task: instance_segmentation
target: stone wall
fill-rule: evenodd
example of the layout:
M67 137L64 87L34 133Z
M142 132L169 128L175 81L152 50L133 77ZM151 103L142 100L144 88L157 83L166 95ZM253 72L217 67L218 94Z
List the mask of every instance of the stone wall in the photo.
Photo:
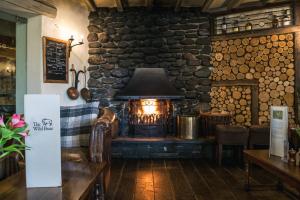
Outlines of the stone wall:
M140 8L131 8L122 12L118 12L114 9L100 9L96 12L92 12L89 17L90 23L88 27L89 33L88 37L89 45L89 67L90 77L88 85L92 92L94 100L100 100L101 106L110 106L117 112L121 112L124 107L124 102L118 102L114 100L114 94L126 86L135 68L144 67L158 67L165 68L171 81L177 89L182 91L185 95L185 100L176 103L178 112L185 113L195 112L199 107L199 103L211 101L208 93L210 90L210 55L211 51L210 40L210 29L208 17L200 12L199 9L190 9L176 13L172 10L166 9L154 10L150 11Z

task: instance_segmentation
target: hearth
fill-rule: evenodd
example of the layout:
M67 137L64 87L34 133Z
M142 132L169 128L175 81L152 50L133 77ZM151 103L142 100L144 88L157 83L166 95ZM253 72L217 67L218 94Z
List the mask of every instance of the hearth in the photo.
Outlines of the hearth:
M160 68L136 68L133 76L124 90L120 91L116 96L117 99L128 100L129 110L128 124L129 126L129 135L133 137L162 137L166 136L172 132L173 110L173 105L171 100L180 99L184 96L174 88L169 81L164 69Z
M129 100L129 131L132 135L138 137L138 136L157 137L164 136L170 131L168 126L172 118L172 105L170 100L149 99L142 99L138 100Z

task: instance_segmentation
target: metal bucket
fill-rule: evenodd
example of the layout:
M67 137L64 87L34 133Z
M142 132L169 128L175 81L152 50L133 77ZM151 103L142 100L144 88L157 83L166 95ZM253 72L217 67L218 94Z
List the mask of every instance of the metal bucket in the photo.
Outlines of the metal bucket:
M199 127L199 119L197 116L189 115L180 115L178 116L177 117L177 134L179 138L186 139L194 139L198 137Z

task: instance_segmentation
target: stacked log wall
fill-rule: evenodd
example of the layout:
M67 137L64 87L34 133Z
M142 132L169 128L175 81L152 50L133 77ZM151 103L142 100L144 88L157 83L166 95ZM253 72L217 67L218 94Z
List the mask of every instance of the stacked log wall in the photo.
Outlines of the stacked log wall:
M294 33L287 33L289 34L271 35L256 37L250 37L216 41L212 41L212 50L211 63L213 67L212 73L210 79L214 81L232 80L257 80L259 89L259 124L264 124L269 122L270 118L270 106L289 106L289 123L294 124L295 115L294 110L295 74L294 51L295 53L294 42ZM233 111L226 100L231 98L232 94L227 92L234 90L228 86L224 89L220 88L212 88L211 93L211 106L214 111L228 111L234 114L234 123L246 125L250 125L249 120L251 115L241 112L241 101L244 102L243 94L233 101L238 103ZM221 97L219 92L214 91L225 90L228 95ZM242 92L244 91L243 87L238 87L233 89ZM241 120L240 113L244 115L244 120ZM248 105L250 99L245 99Z

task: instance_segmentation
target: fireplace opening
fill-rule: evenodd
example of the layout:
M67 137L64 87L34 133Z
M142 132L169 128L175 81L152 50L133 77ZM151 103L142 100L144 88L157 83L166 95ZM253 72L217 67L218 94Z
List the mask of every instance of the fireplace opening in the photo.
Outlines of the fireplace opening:
M174 117L172 101L184 98L184 95L171 84L165 70L162 68L136 68L131 79L124 89L117 92L115 98L119 100L129 100L128 107L129 111L128 120L128 124L129 130L128 135L134 137L164 137L174 133Z
M169 127L170 121L172 117L172 110L173 112L172 104L170 100L152 99L139 99L135 100L129 100L129 128L131 136L138 137L164 137L170 132Z

